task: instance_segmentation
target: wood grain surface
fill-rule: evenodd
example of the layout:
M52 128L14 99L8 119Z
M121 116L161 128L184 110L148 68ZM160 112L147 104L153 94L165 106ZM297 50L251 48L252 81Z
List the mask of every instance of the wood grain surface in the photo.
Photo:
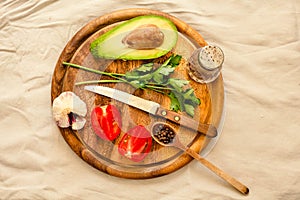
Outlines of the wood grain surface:
M111 99L83 90L83 86L74 86L76 82L91 80L107 79L109 78L81 70L63 66L61 62L70 62L82 65L91 68L109 72L124 73L138 67L141 63L153 62L158 64L162 63L173 53L191 52L195 47L193 43L202 46L206 45L205 41L198 32L182 21L174 17L160 11L145 9L126 9L104 15L90 22L79 31L76 34L68 43L62 52L57 62L53 75L51 91L51 98L52 102L62 91L72 91L80 97L87 104L88 112L86 117L87 122L84 128L79 131L73 131L70 129L60 129L62 135L73 151L87 163L103 172L119 177L136 179L157 177L173 172L184 166L192 160L191 157L174 148L168 147L162 147L154 142L151 153L141 162L137 163L129 160L118 153L117 146L119 140L123 134L135 125L143 125L150 131L152 123L162 119L151 116L147 113L141 111ZM134 17L149 14L160 15L169 18L177 26L178 30L182 35L177 42L177 46L168 54L157 59L144 61L133 61L94 59L89 50L90 43L99 36L117 24ZM216 81L208 85L196 83L190 79L187 73L187 62L184 56L173 76L185 79L190 80L190 87L194 88L196 96L201 99L201 104L196 110L194 119L203 123L211 123L218 128L223 112L223 104L224 98L223 83L221 75ZM113 141L105 141L96 136L91 127L90 118L91 110L96 106L106 105L109 103L116 105L121 111L123 125L120 137ZM181 141L192 149L198 152L205 147L211 140L204 136L188 129L169 122L177 129ZM151 91L136 90L130 86L123 83L102 85L116 88L146 99L158 102L165 107L169 107L170 103L169 98L161 94ZM187 42L187 38L192 39L192 42Z

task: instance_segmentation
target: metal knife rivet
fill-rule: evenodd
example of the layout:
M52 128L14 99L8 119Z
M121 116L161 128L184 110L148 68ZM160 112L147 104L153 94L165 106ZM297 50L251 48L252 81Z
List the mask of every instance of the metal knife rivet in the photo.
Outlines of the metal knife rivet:
M174 118L177 122L178 120L179 122L180 118L179 116L175 116Z
M160 113L164 116L168 115L166 114L168 113L164 110Z

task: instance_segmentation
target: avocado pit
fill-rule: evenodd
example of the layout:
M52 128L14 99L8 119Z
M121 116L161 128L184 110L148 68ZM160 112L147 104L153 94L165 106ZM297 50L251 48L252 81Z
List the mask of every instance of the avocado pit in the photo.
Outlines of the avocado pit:
M154 49L162 45L164 41L164 34L159 28L159 27L153 24L145 24L136 28L123 38L122 43L128 47L133 49L142 50Z

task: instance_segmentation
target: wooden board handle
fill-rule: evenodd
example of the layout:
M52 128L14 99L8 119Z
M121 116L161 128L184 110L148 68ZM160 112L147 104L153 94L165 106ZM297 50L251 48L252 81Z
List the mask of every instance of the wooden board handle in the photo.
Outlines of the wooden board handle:
M156 115L167 119L180 125L184 126L193 130L195 130L200 133L206 135L206 136L211 138L216 137L218 133L216 127L210 124L206 124L198 122L191 118L169 110L159 107L156 113Z

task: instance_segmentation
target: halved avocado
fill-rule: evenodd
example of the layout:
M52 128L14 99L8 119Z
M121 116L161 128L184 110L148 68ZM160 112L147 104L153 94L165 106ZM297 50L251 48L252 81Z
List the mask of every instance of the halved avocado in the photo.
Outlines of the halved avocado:
M152 59L157 58L166 54L175 46L177 42L178 34L176 26L168 19L164 17L155 15L146 15L133 18L119 25L118 25L102 35L91 43L90 50L93 55L97 58L115 59L134 60ZM138 49L130 47L124 43L124 38L128 37L128 34L132 34L133 32L141 27L145 27L146 26L154 26L158 28L161 34L163 34L163 41L157 47L153 48ZM144 38L147 34L143 34Z

